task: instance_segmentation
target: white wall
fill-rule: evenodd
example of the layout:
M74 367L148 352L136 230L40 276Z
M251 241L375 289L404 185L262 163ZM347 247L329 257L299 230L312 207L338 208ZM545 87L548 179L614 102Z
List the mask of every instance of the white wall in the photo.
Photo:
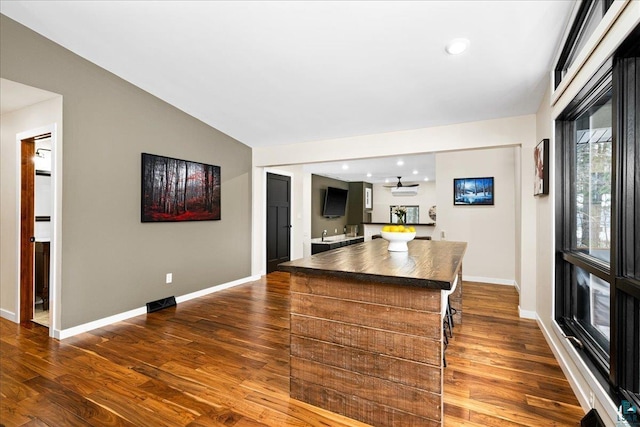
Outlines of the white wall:
M514 147L442 153L436 154L437 224L434 235L438 238L445 232L446 240L467 242L468 246L463 263L463 276L466 280L505 284L515 284L515 259L514 248L516 236L515 217L515 189L518 184L515 179L514 169L516 151ZM486 177L494 177L494 206L453 206L453 186L453 178Z
M525 115L498 119L403 131L303 143L292 144L274 147L258 147L253 150L254 166L258 167L309 163L375 157L391 156L401 154L435 153L445 151L519 145L535 138L535 130L534 115Z
M436 185L434 180L427 182L421 182L417 190L417 195L413 196L393 196L389 188L383 186L387 184L374 184L373 189L372 222L390 222L390 206L402 205L407 206L419 206L420 223L425 223L432 222L428 215L429 208L436 204Z
M62 97L59 96L22 109L5 114L0 117L1 124L0 171L0 314L4 317L14 321L17 312L19 275L18 241L19 243L18 174L19 147L16 138L19 133L55 124L61 129L62 121Z

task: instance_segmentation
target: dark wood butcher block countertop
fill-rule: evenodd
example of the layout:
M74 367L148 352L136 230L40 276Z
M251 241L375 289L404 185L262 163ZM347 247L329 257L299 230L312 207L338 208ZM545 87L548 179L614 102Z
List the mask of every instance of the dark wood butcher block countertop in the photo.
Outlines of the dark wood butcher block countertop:
M408 252L391 252L387 251L388 241L381 239L375 239L369 242L347 246L300 259L283 263L278 265L279 270L295 273L332 276L373 282L449 290L459 270L467 246L466 242L415 240L408 242Z

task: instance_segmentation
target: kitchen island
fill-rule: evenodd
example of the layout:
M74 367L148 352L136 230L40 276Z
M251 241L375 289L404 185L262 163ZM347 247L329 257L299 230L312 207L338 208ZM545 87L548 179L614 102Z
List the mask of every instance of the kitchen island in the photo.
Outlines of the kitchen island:
M441 426L443 410L443 373L442 290L449 290L458 276L458 284L451 298L451 306L456 309L455 324L462 322L462 259L466 250L466 243L459 242L414 240L408 243L409 252L388 252L386 240L376 240L344 247L279 265L279 269L291 272L290 357L290 393L291 397L376 426Z

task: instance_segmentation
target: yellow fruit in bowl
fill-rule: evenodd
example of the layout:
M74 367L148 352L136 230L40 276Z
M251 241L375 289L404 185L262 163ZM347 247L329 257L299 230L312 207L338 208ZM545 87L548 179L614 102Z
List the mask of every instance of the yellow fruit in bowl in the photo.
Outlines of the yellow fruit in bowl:
M388 231L393 232L397 232L399 231L399 227L394 225L395 226L390 226L390 230Z
M398 227L398 231L400 232L404 232L405 228L403 225L398 225L400 226L396 226Z
M408 226L409 232L415 232L415 227L411 226L409 228Z
M382 231L387 232L389 232L391 227L392 226L386 225L382 227Z

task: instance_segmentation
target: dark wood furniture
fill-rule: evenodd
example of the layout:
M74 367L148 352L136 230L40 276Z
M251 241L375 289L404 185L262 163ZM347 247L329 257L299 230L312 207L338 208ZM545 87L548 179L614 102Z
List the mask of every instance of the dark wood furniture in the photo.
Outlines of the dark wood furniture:
M456 323L462 322L462 259L466 250L466 243L422 240L409 242L409 252L392 253L387 250L388 243L380 238L370 242L341 248L279 265L279 269L291 272L290 356L290 393L291 397L376 426L408 425L441 426L443 417L442 376L443 343L441 295L442 289L450 289L455 277L459 276L458 286L451 299L451 306L457 309Z

